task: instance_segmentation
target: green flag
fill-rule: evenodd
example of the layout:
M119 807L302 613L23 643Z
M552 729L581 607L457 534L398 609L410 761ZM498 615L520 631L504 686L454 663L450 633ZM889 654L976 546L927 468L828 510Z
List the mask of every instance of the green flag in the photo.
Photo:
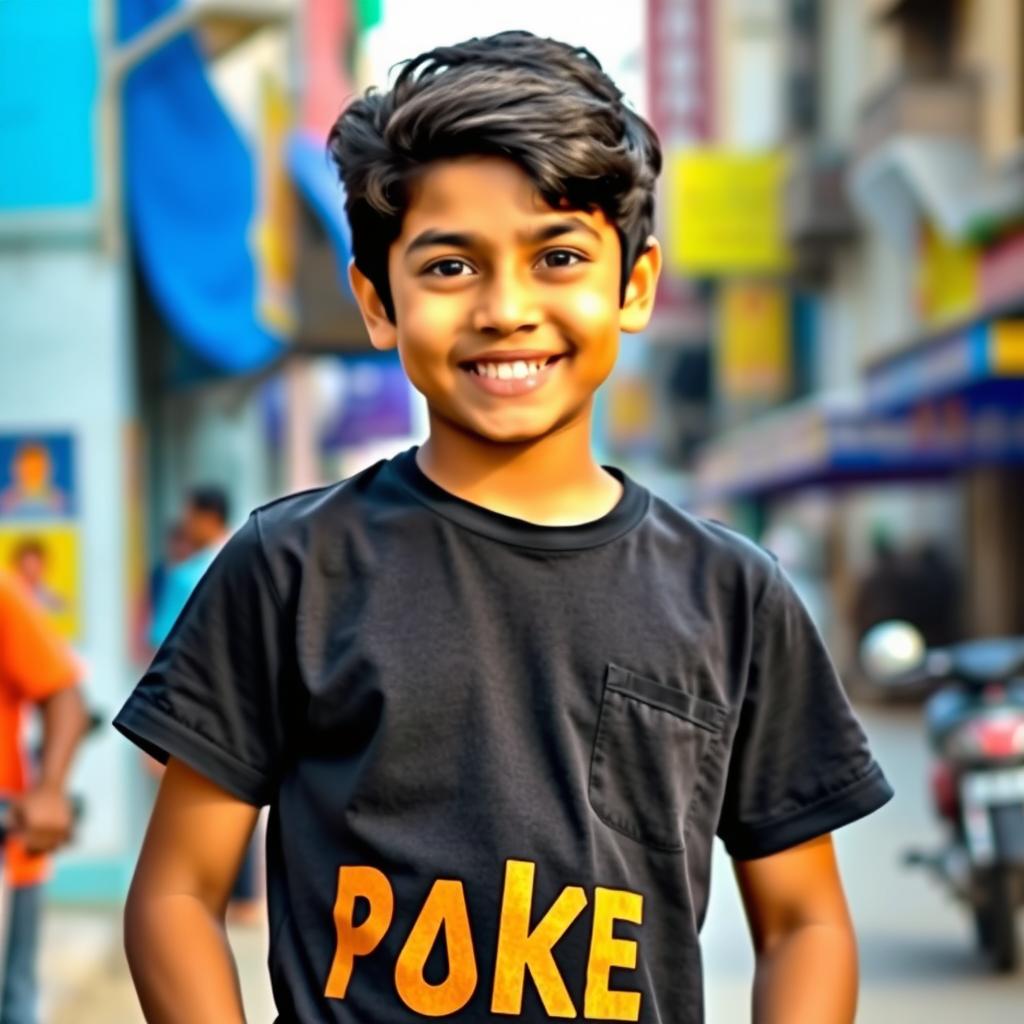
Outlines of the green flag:
M383 0L356 0L355 5L356 22L360 33L364 33L379 23L382 18Z

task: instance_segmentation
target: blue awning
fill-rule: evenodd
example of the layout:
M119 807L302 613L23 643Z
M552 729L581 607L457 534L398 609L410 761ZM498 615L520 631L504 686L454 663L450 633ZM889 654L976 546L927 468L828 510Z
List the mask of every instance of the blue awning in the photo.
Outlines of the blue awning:
M258 320L256 273L248 241L255 205L255 175L252 156L210 85L201 53L192 37L183 36L167 44L130 73L124 88L124 149L128 206L133 240L147 283L162 314L183 342L217 369L244 373L265 366L282 353L282 342ZM155 18L178 6L175 0L119 0L121 39L130 39Z
M878 359L867 368L865 376L868 405L873 409L885 412L909 407L924 401L955 395L962 395L1010 405L1024 405L1024 320L983 320L962 328L928 337L911 346Z
M286 155L287 168L295 185L305 201L317 216L330 240L336 259L340 282L346 295L351 295L347 269L351 254L351 231L344 208L345 193L327 154L324 140L315 138L303 132L295 132L289 139Z
M700 458L695 476L695 494L698 501L763 496L799 488L947 476L977 465L1024 464L1024 402L1002 403L989 392L980 392L924 401L909 409L882 414L849 399L820 398L784 408L755 420L711 443Z

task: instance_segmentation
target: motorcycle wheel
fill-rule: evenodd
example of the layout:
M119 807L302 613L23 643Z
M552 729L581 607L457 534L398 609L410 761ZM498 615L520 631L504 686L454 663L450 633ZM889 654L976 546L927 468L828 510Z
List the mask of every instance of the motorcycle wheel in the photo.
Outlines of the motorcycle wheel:
M1020 961L1020 944L1016 921L1016 906L1012 876L1005 868L996 868L991 871L983 881L980 894L982 902L974 908L975 925L979 944L989 959L995 971L999 973L1010 973L1016 970Z

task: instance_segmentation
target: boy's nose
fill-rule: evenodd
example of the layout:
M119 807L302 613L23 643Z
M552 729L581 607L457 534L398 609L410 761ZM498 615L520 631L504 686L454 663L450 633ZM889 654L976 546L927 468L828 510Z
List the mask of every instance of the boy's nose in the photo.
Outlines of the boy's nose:
M513 273L494 274L486 287L480 290L480 300L474 312L473 328L481 334L502 337L521 332L530 332L540 324L540 311L533 291Z

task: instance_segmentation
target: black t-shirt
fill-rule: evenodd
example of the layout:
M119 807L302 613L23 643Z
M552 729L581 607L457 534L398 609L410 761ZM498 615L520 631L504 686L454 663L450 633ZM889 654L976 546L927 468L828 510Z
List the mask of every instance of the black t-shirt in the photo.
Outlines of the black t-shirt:
M491 512L444 492L420 471L411 450L341 484L283 499L257 510L216 559L115 724L152 755L177 757L247 803L271 805L268 850L272 982L281 1022L399 1024L436 1016L465 1021L578 1019L696 1024L704 1019L699 933L707 906L712 842L716 832L737 859L769 855L877 810L891 795L809 617L771 557L721 525L692 518L620 474L625 493L610 514L583 526L543 527Z

